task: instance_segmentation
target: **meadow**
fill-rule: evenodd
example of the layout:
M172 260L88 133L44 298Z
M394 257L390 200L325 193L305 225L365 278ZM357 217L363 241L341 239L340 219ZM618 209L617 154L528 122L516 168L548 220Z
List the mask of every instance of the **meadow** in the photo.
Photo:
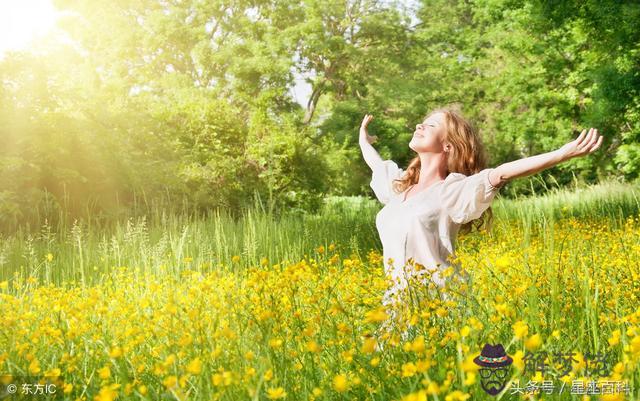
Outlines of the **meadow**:
M43 224L36 230L21 230L3 238L0 247L0 367L6 383L18 376L46 376L57 384L57 399L102 401L119 399L238 400L469 400L510 399L634 400L640 395L640 222L637 184L611 183L553 191L544 196L494 202L494 228L459 237L456 262L472 277L468 284L452 279L444 290L413 285L407 303L390 331L380 330L391 314L380 305L386 284L374 221L381 204L366 198L332 198L318 215L293 214L275 217L258 205L237 220L219 211L204 217L164 214L161 210L104 227L88 218L68 226ZM490 396L481 389L479 367L472 362L486 342L502 343L514 362L510 378L523 386L529 381L553 380L556 393ZM569 395L569 389L593 381L623 381L630 386L629 394ZM528 372L525 355L532 353L576 352L566 375L555 358L547 359L547 371ZM608 356L599 376L588 370L589 356L597 352ZM557 391L564 382L564 394Z

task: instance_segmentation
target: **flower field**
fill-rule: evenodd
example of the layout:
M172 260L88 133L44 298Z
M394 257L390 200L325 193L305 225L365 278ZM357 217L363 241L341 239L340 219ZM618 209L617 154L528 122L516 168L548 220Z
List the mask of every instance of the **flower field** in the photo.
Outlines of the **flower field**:
M50 240L48 250L42 236L30 242L39 262L33 275L20 270L0 281L0 366L6 383L20 376L49 376L57 385L56 399L83 400L147 399L214 400L492 400L480 387L479 366L473 362L485 343L502 343L513 360L510 378L521 382L551 380L557 388L565 382L564 394L503 395L505 399L636 399L640 386L640 218L631 216L615 221L610 218L577 218L565 210L563 218L542 218L533 224L507 218L501 203L494 230L459 237L457 262L472 278L466 285L452 276L444 297L434 288L414 286L394 326L387 331L381 329L391 313L380 306L386 285L379 248L358 252L347 240L314 244L307 254L292 260L274 260L264 256L254 264L243 251L229 256L227 261L216 264L206 263L206 253L152 256L155 243L149 230L130 226L127 241L102 248L79 235ZM623 381L630 386L629 394L569 395L569 388L591 381ZM546 359L547 371L527 372L527 353L576 352L566 375L553 359ZM91 258L112 262L117 248L126 262L126 248L149 254L148 264L121 263L107 272L93 269ZM60 258L85 270L84 283L78 278L55 280ZM587 373L588 355L598 352L608 356L598 377ZM188 252L189 235L172 238L167 244L182 241ZM83 245L74 244L74 238L88 241Z

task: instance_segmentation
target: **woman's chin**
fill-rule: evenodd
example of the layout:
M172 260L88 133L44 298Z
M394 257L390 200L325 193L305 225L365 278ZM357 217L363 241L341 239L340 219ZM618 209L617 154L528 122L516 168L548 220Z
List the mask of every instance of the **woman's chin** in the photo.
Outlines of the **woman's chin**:
M410 149L411 149L417 153L426 152L429 150L427 149L425 149L425 147L415 143L412 140L409 144Z

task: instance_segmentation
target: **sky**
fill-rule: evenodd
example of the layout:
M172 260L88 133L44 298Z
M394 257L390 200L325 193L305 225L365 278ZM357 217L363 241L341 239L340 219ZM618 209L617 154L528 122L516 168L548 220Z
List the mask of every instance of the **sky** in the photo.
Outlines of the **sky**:
M53 6L50 0L0 0L0 56L9 50L18 50L28 46L30 41L48 33L55 25L56 16L59 14Z

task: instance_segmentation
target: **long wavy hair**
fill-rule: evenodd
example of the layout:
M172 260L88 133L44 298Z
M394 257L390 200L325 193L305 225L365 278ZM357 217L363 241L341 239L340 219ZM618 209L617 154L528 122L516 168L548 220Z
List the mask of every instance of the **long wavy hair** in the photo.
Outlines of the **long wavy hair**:
M444 141L448 141L453 146L447 158L447 175L453 172L460 173L469 176L479 172L487 167L487 158L485 149L475 126L465 119L459 110L450 106L446 106L432 110L425 118L439 112L444 113L445 129ZM399 179L394 180L393 187L396 192L401 193L411 186L418 183L421 165L420 157L416 155L410 162L403 176ZM477 230L490 228L493 220L493 212L490 206L479 218L462 225L459 232L463 234L471 232L474 228Z

